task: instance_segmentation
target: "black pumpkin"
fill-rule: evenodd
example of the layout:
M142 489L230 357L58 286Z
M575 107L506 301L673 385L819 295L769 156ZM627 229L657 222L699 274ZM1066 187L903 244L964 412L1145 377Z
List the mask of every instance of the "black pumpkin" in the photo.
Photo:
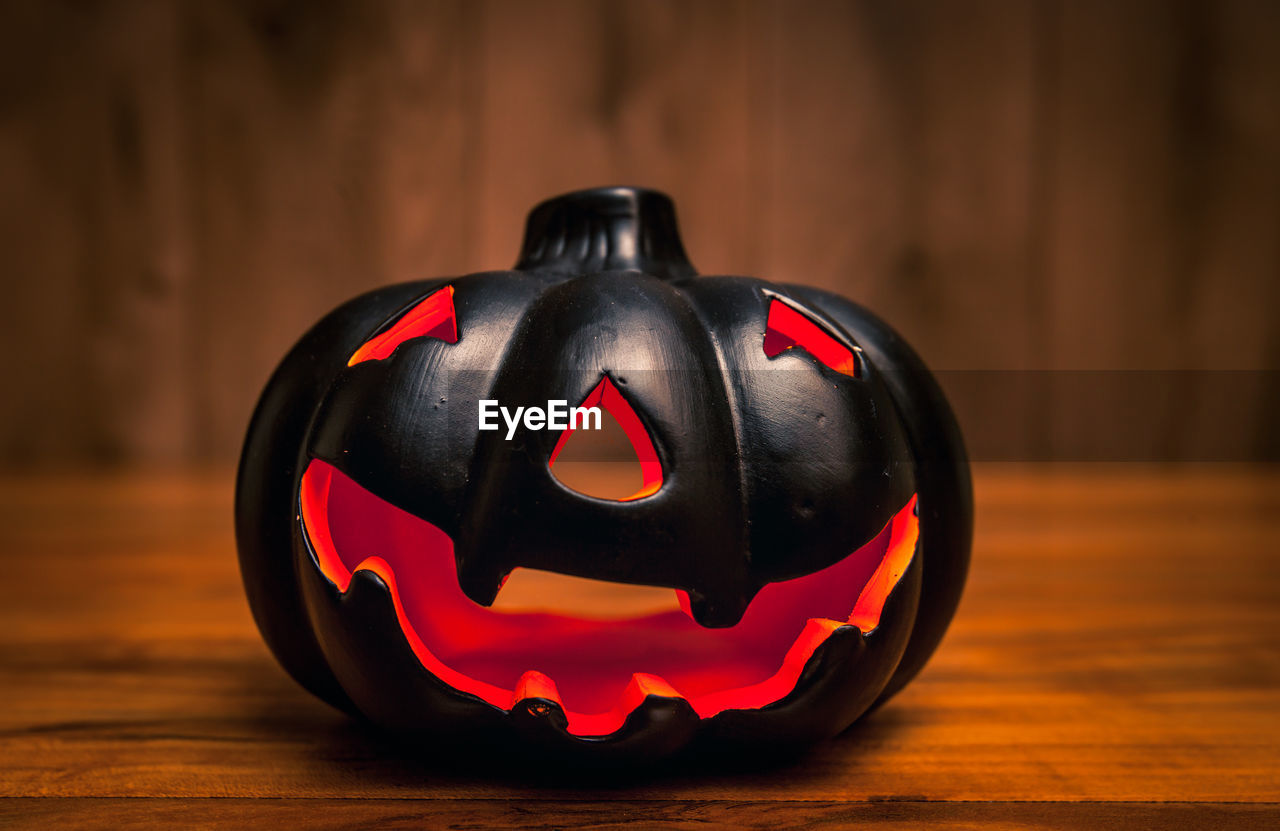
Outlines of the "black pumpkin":
M742 277L696 277L679 241L671 202L656 192L614 187L578 192L547 201L532 211L516 270L390 286L353 299L323 319L288 354L266 387L248 432L239 472L235 515L241 567L254 618L277 659L301 684L327 702L392 730L443 738L491 738L593 759L653 760L688 746L798 745L833 735L910 680L934 650L956 608L967 568L972 516L969 474L959 433L939 388L906 343L865 309L830 292ZM477 429L480 401L495 400L511 410L557 399L602 406L627 430L645 471L645 487L626 500L585 496L559 482L550 466L569 431ZM619 583L668 587L683 609L615 621L488 609L511 570L524 567Z

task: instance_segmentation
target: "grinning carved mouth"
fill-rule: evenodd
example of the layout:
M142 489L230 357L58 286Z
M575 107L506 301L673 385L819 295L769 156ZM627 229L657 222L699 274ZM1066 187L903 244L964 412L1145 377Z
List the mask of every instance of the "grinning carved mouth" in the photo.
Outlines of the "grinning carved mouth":
M677 591L684 612L675 610L620 619L602 619L543 611L506 611L478 606L458 586L452 539L436 526L384 501L329 464L316 459L305 470L300 487L300 519L318 569L339 591L346 592L355 571L370 570L387 584L404 637L424 668L450 686L506 711L525 699L547 699L561 704L571 735L600 737L617 731L648 695L684 698L704 720L728 709L759 709L790 694L813 652L839 627L853 624L866 634L877 628L884 603L913 558L918 537L914 495L874 538L832 566L799 578L768 584L757 594L738 625L717 630L700 626L687 613L687 596Z

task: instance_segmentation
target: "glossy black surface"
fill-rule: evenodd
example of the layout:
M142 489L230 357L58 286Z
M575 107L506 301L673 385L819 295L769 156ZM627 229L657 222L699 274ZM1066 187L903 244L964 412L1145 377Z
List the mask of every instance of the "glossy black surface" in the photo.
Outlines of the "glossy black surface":
M255 619L282 666L316 695L391 729L495 734L572 754L638 760L664 756L688 744L799 743L832 735L911 678L931 654L956 608L967 566L973 507L963 446L947 405L924 366L891 329L857 305L830 293L743 277L695 277L681 246L670 200L654 192L615 188L574 193L542 204L531 214L518 269L389 287L355 299L321 321L288 355L269 383L248 432L238 480L236 518L242 570ZM420 667L400 633L385 586L375 575L360 572L345 597L317 572L297 519L298 479L310 458L324 459L387 501L433 523L454 538L460 586L477 602L489 603L509 570L523 566L606 580L666 586L690 591L695 619L709 627L735 624L761 586L833 564L875 535L914 492L920 496L921 538L913 564L890 598L879 628L868 635L845 626L815 653L793 695L762 711L730 711L700 722L684 701L650 700L616 736L585 741L556 728L555 708L538 717L519 706L511 715L452 689ZM569 490L551 475L547 462L558 436L554 431L479 432L476 402L494 398L509 407L581 400L607 375L644 423L661 460L665 483L655 495L629 503L597 499ZM453 286L459 342L420 338L402 344L389 358L346 366L354 349L407 308L445 285ZM840 375L797 348L768 359L761 348L769 304L775 297L797 308L858 354L859 378Z

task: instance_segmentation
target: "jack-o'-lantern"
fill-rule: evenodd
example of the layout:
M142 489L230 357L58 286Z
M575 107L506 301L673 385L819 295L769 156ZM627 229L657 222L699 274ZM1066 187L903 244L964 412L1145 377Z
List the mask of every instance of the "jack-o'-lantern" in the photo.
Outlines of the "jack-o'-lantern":
M303 686L330 703L393 731L456 741L482 738L592 759L652 760L694 745L798 745L834 735L912 678L935 648L957 605L967 565L972 513L968 470L959 434L939 388L903 340L863 308L830 292L751 278L697 276L683 253L670 200L652 191L612 187L574 193L545 202L532 212L516 269L391 286L352 299L319 322L290 352L269 382L252 420L239 470L236 515L241 566L254 618L277 659ZM602 498L568 486L555 475L556 456L580 424L552 431L527 418L496 430L478 429L484 401L516 411L557 400L606 411L626 433L642 471L640 488L625 498ZM671 608L623 617L566 613L549 594L540 606L512 610L495 603L508 577L522 569L661 590Z

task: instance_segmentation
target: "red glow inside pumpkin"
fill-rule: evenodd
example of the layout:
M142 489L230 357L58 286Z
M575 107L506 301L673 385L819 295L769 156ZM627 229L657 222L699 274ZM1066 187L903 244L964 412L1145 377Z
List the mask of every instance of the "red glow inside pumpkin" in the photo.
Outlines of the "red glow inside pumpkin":
M301 521L320 570L339 590L346 592L355 571L368 570L378 575L389 588L401 629L422 666L446 683L504 710L527 698L550 699L563 707L571 734L586 736L613 733L647 695L684 698L703 719L727 709L760 708L790 693L807 661L829 635L847 622L867 633L877 627L884 602L913 557L918 535L914 496L873 539L836 564L809 575L764 586L736 626L717 630L700 626L686 614L674 611L620 620L600 620L547 612L503 612L481 606L468 599L458 587L452 540L439 528L382 500L327 463L313 459L301 478ZM601 384L602 401L611 385Z
M763 348L767 357L774 357L788 349L799 347L808 352L824 365L847 376L856 377L856 363L852 350L843 344L808 317L785 303L775 298L771 300L767 320Z
M413 338L433 337L452 344L458 341L457 320L453 301L454 289L451 285L436 291L412 307L395 321L389 328L365 342L353 353L348 362L348 367L369 360L380 360L389 357L401 343Z

